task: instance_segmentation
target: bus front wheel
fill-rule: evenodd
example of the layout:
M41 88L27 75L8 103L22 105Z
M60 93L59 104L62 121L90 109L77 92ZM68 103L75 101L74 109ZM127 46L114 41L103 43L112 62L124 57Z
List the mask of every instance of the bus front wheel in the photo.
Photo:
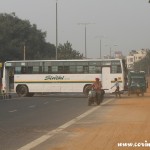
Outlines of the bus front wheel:
M22 97L24 97L28 95L28 89L26 85L21 85L17 87L17 94Z

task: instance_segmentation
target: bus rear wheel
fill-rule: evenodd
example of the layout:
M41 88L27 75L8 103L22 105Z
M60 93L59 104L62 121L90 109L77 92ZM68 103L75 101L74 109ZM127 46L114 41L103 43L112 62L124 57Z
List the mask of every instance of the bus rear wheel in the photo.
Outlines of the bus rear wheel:
M19 85L21 86L17 87L17 94L22 97L24 97L28 95L28 89L26 85Z
M84 89L83 87L83 93L86 95L84 96L88 96L89 92L91 89L91 84L87 84L89 85L85 85Z

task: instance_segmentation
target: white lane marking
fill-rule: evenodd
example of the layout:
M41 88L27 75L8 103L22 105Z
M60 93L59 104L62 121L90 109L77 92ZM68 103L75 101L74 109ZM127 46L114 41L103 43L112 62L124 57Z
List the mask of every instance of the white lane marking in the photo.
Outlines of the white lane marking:
M66 123L51 131L50 131L46 134L31 142L26 145L25 145L22 147L17 150L30 150L35 147L44 142L56 134L57 134L61 131L75 123L86 116L90 114L101 107L101 105L96 107L95 107L91 109L79 116ZM102 105L106 104L112 101L113 100L115 99L113 98L107 101L102 103Z
M44 102L44 104L48 104L50 102Z
M11 113L18 111L16 109L14 110L8 111Z
M62 101L60 100L54 100L57 102Z
M57 102L66 100L64 99L59 99L54 101L56 101Z

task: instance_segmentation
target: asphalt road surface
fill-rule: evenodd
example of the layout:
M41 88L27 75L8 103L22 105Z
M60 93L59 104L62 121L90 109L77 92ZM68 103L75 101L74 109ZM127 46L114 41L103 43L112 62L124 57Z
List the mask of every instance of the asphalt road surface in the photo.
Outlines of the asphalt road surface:
M0 150L16 150L25 145L45 134L50 131L53 130L69 121L78 116L93 108L88 106L87 105L87 99L83 96L77 95L65 96L52 94L54 95L48 96L39 96L19 98L15 98L3 100L0 100Z

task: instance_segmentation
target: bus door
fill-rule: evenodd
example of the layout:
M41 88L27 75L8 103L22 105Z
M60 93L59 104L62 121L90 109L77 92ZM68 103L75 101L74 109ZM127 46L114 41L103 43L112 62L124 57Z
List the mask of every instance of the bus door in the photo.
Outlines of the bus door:
M102 70L102 88L105 89L110 89L111 85L111 80L110 67L103 67ZM106 93L108 92L107 90Z
M6 68L6 76L5 74L6 82L5 80L6 84L6 91L9 92L13 92L14 90L14 68L10 67L6 67L5 70Z

